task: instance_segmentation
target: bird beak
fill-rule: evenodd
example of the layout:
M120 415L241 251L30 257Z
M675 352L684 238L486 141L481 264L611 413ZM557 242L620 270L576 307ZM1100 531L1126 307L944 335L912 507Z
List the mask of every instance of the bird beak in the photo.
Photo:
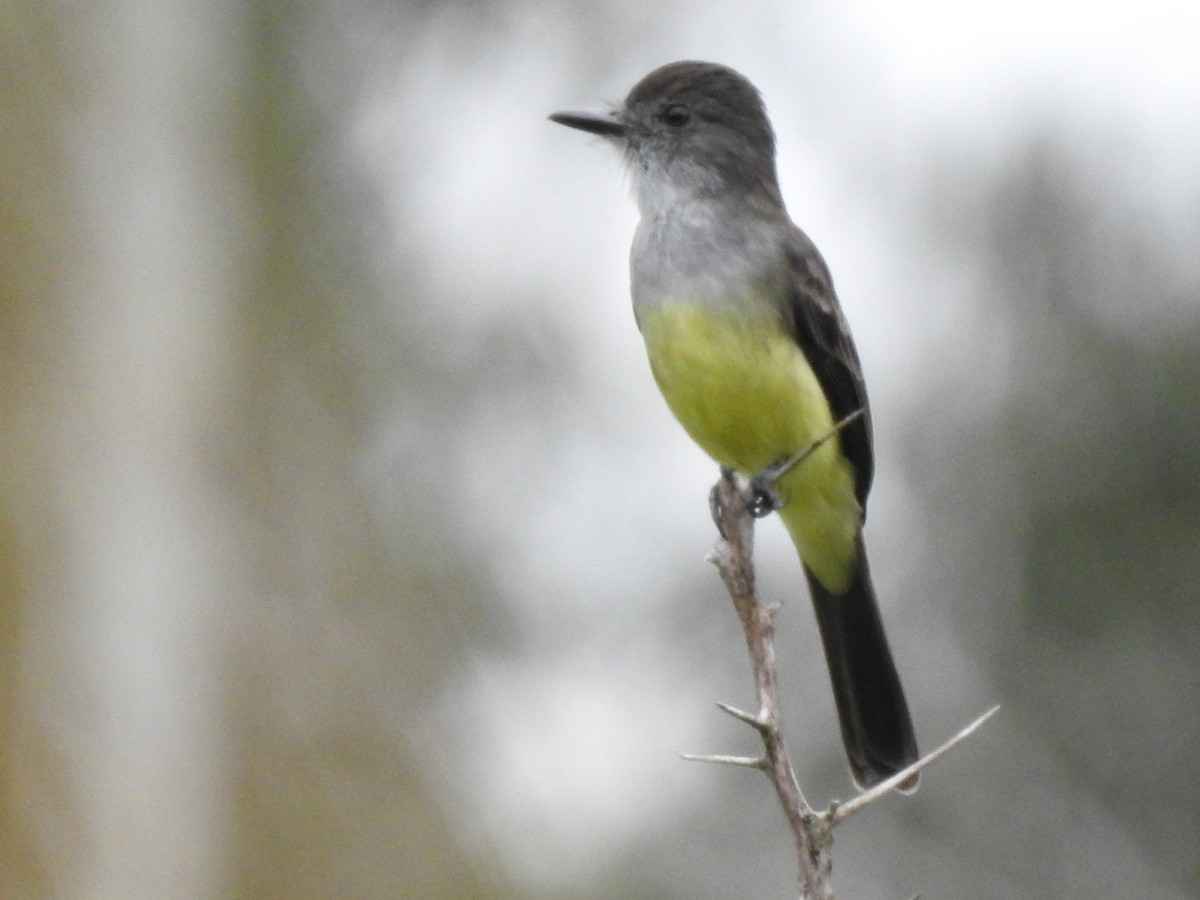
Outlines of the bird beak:
M628 132L627 126L622 122L618 112L614 111L606 114L583 112L557 112L550 115L549 119L556 123L611 139L617 139L624 138Z

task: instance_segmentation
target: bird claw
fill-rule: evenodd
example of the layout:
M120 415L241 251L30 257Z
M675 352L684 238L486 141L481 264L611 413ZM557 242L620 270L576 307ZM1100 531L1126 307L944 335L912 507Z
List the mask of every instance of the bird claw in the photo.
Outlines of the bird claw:
M754 518L763 518L784 507L784 501L780 494L773 487L775 481L786 469L790 462L789 457L761 468L750 480L746 498L747 508Z
M709 504L710 514L720 536L723 540L727 540L728 536L725 531L723 524L724 510L724 505L721 500L720 495L719 484L712 486L710 491L708 500Z
M722 481L735 482L735 474L733 470L724 466L720 467L721 480L711 488L708 500L711 517L722 539L729 540L723 523L726 509L721 497L721 491Z

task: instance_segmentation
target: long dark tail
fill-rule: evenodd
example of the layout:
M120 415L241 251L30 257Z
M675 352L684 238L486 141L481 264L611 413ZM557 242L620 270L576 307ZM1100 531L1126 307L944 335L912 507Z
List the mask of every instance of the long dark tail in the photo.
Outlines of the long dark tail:
M839 595L831 592L805 567L829 670L845 748L854 780L860 788L868 788L918 760L917 745L909 711L886 638L870 576L865 550L860 535L857 541L857 566L850 587ZM918 778L914 775L900 787L908 793L916 789Z

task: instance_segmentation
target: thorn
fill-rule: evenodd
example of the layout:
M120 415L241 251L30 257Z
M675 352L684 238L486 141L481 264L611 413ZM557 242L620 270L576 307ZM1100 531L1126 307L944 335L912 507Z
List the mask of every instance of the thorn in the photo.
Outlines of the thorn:
M847 801L831 804L829 810L822 814L830 828L839 824L851 815L866 807L885 795L900 788L899 786L956 746L978 729L1000 709L1000 705L995 705L963 729L940 746L928 753L913 764Z
M865 407L852 412L834 424L832 428L807 447L792 456L769 465L758 473L752 481L757 481L756 490L765 490L771 494L771 486L780 478L809 457L828 441L865 414Z
M747 724L761 732L767 729L768 725L759 715L749 713L725 703L717 702L717 707L729 715Z
M683 760L724 765L761 770L765 769L766 763L764 757L751 757L723 755L694 754L682 752L678 754Z

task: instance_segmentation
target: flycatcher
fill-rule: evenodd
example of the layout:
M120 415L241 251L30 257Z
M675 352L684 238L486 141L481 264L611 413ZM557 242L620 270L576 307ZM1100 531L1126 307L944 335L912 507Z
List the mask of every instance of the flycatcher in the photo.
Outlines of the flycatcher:
M692 439L720 465L774 486L771 506L776 506L803 562L830 673L843 740L855 782L862 788L876 783L916 761L918 754L910 715L883 628L862 538L866 502L874 470L869 408L860 363L824 261L811 241L788 217L778 184L773 131L759 93L741 74L721 65L683 60L650 72L610 114L563 112L549 116L554 122L604 137L624 151L641 217L631 249L631 288L635 317L645 341L651 369L668 406ZM807 449L855 413L857 417L775 481L771 468Z

